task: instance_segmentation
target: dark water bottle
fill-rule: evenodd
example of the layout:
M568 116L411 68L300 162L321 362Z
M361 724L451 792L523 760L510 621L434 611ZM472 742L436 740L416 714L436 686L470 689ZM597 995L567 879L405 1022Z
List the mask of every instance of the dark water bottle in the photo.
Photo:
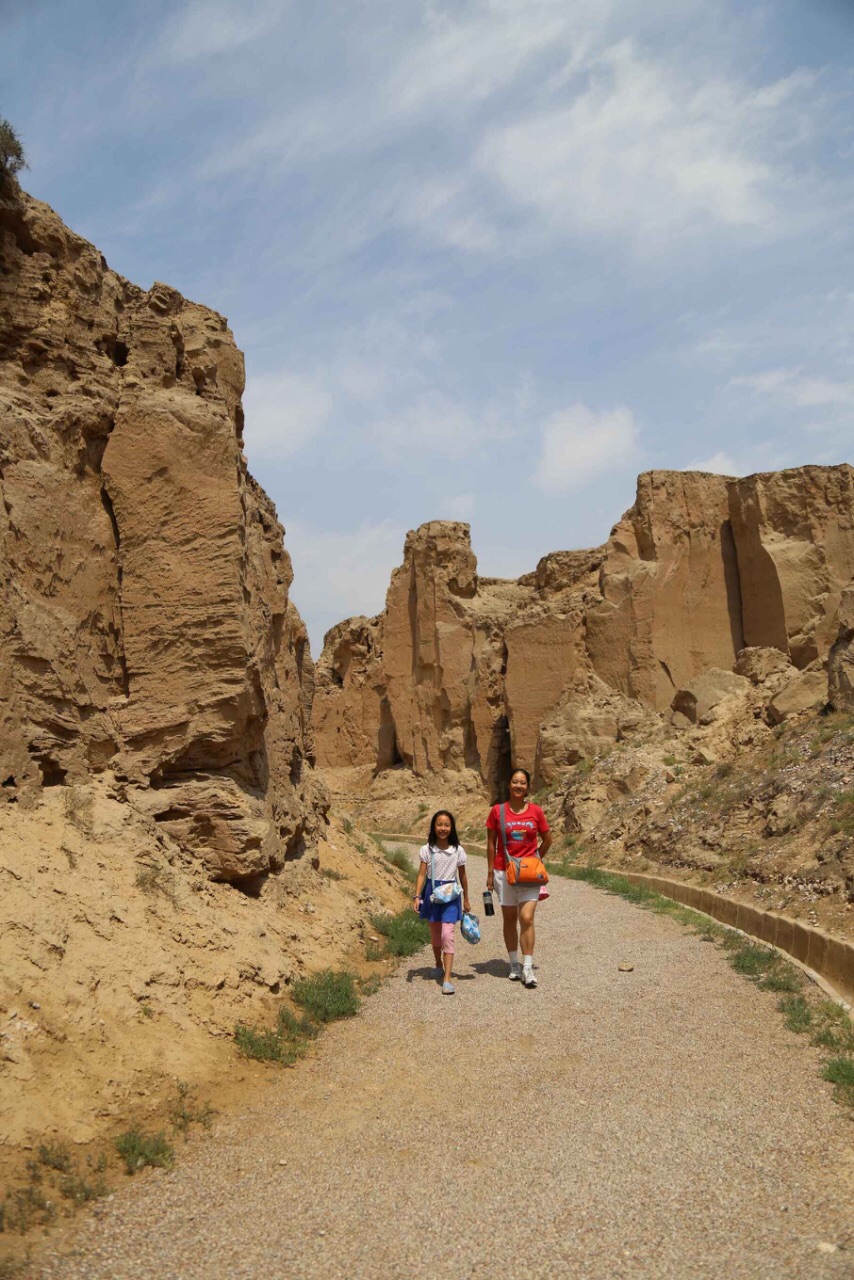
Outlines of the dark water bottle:
M485 916L490 917L495 916L495 910L491 891L485 890L483 894L483 904Z

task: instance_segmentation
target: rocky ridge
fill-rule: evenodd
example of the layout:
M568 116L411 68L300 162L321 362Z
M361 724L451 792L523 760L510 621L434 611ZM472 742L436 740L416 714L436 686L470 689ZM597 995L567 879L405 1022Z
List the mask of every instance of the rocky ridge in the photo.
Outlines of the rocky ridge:
M467 525L434 521L407 535L402 566L393 573L383 615L346 621L330 631L318 663L314 723L319 763L326 769L361 768L378 775L401 764L420 777L472 771L488 790L497 790L511 758L531 766L537 786L552 783L562 770L623 740L661 716L678 729L706 719L715 704L750 682L741 653L760 649L779 676L769 719L779 723L796 708L827 702L827 658L835 643L834 671L848 671L837 641L842 595L854 575L854 469L842 467L806 467L734 480L700 473L652 472L639 476L636 502L599 549L545 555L534 572L514 582L479 579Z

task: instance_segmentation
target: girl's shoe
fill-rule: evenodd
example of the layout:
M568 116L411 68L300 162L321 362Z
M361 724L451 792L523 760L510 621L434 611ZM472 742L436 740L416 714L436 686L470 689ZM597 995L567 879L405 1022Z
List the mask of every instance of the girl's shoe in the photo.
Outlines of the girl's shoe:
M526 969L523 974L523 983L525 987L531 989L537 987L537 979L532 969Z
M455 988L452 982L444 981L442 987L442 993L448 995L455 994Z
M443 981L444 975L444 968L441 966L435 966L433 973L435 980L440 982Z

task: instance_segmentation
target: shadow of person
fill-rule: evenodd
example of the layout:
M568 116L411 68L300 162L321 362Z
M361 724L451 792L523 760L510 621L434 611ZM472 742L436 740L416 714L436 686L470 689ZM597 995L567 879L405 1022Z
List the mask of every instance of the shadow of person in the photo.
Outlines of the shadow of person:
M494 958L487 961L475 962L471 966L476 972L485 975L506 979L509 970L508 961Z
M407 971L406 979L409 984L417 979L433 981L437 981L436 974L436 967L431 965L412 968Z

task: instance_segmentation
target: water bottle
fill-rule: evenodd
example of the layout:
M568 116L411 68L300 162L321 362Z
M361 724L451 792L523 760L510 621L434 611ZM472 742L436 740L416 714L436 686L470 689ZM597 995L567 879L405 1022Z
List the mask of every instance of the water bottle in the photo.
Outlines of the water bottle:
M490 890L485 890L483 894L483 905L485 916L490 917L495 915L495 911L492 893Z

